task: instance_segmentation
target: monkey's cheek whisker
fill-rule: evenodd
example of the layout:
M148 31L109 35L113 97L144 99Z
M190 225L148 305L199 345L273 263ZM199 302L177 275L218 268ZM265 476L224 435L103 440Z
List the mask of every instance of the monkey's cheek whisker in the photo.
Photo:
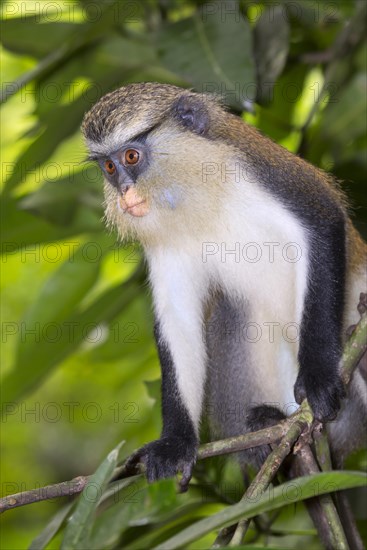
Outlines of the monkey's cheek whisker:
M117 205L119 210L124 214L126 214L128 211L130 207L123 196L119 196L117 199Z

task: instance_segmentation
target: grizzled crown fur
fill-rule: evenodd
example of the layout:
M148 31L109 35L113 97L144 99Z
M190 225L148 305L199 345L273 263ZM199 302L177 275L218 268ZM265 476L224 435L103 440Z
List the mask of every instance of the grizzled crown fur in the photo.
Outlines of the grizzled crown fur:
M125 86L103 96L85 115L82 125L82 132L87 140L96 143L102 143L105 138L122 126L129 127L132 123L143 131L148 130L152 128L170 114L172 107L179 98L201 98L203 107L208 102L213 106L218 104L217 100L212 96L196 93L171 85L148 82L149 83L136 83Z

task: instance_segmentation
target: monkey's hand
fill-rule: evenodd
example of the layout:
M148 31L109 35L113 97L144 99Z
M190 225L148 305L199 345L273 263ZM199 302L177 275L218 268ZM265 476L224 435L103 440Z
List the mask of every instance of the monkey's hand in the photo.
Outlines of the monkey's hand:
M177 436L167 436L147 444L136 452L127 463L128 469L139 462L144 464L148 481L152 482L160 479L173 477L180 472L182 472L182 477L179 483L181 492L187 491L192 474L193 467L196 461L198 445L196 438L188 439Z
M300 369L294 388L295 400L300 404L306 397L311 407L315 419L322 422L330 421L335 419L340 408L341 401L346 395L345 387L340 376L336 373L331 376L328 372L328 376L320 376L320 372L306 372Z

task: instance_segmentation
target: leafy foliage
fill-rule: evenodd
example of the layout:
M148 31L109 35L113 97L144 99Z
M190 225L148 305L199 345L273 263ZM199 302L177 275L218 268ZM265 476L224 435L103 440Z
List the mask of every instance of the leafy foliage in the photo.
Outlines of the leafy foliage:
M218 94L233 109L278 142L346 181L344 185L355 209L355 224L367 236L366 149L366 44L363 39L366 3L347 0L339 3L275 2L176 0L122 0L54 2L23 2L19 0L2 3L2 101L2 259L6 269L2 282L2 316L3 410L9 453L3 467L4 495L95 470L100 457L124 436L127 452L158 435L160 407L154 406L142 382L157 377L159 370L152 340L151 314L139 247L117 245L114 235L107 235L102 222L102 186L98 170L83 162L85 153L79 131L82 116L101 95L128 82L155 80ZM63 538L63 548L176 547L180 545L207 548L213 542L213 531L225 523L242 492L234 466L211 463L198 470L196 481L188 495L177 496L172 482L163 482L148 488L140 477L130 482L115 482L112 496L103 489L112 471L108 460L94 474L101 489L101 501L68 505L60 510L57 503L38 505L9 514L4 548L26 548L57 506L57 515L33 543L31 548L55 548ZM268 541L275 547L300 543L317 548L315 533L301 506L295 520L292 505L285 506L276 521L259 535L250 529L246 540ZM360 485L361 475L330 473L327 481L350 487ZM246 513L268 513L285 502L276 496L266 506L255 502ZM291 502L304 499L314 480L301 480L302 493ZM362 454L350 466L357 469L363 466ZM62 535L60 529L71 512L73 517Z

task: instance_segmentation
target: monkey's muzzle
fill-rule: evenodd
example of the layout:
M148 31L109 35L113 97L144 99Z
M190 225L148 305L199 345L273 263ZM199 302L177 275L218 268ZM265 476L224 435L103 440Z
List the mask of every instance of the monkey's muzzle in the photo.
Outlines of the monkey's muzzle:
M122 213L127 213L135 217L142 217L146 215L149 211L148 205L146 200L140 195L134 187L130 187L124 194L119 196L117 200L119 208L124 212Z

